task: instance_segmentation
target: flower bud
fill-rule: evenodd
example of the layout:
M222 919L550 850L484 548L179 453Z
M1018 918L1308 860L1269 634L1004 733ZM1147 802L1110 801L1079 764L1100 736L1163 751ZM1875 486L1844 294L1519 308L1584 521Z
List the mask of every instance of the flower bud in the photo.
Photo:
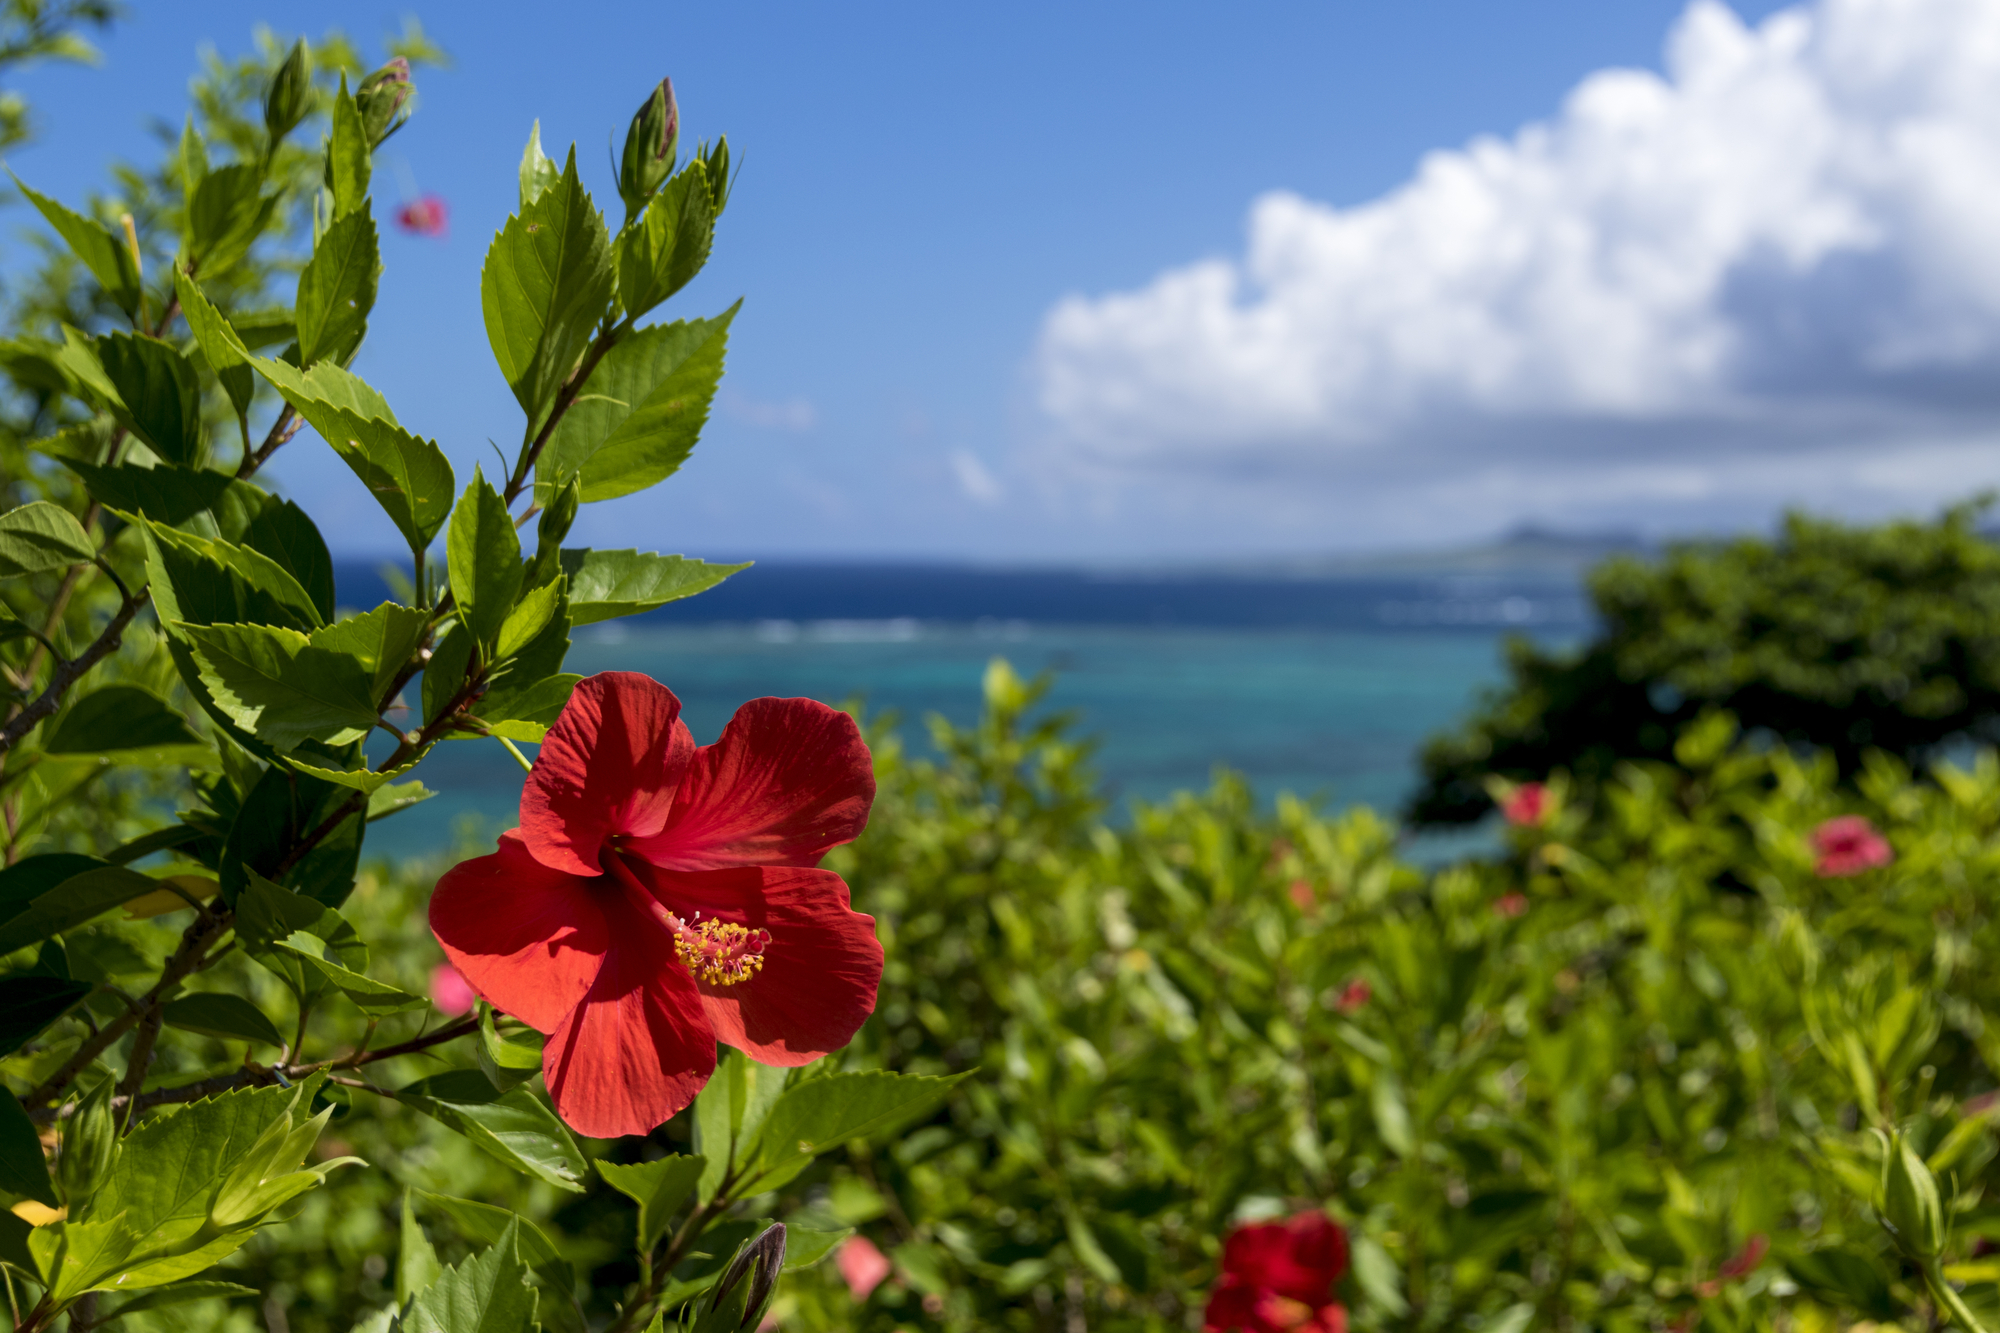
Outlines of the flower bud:
M787 1236L783 1223L773 1224L739 1251L715 1286L708 1309L694 1327L693 1333L731 1333L760 1326L784 1263Z
M306 1155L311 1150L332 1113L331 1106L296 1126L291 1123L290 1112L271 1123L237 1164L210 1207L210 1223L225 1231L254 1221L319 1182L332 1167L355 1159L343 1159L317 1167L301 1169Z
M272 79L264 99L264 120L273 145L283 139L311 113L316 101L311 58L306 43L302 39L296 43Z
M78 1215L91 1196L111 1172L119 1154L120 1147L112 1104L114 1082L107 1077L83 1097L75 1111L62 1123L55 1179L72 1218Z
M1878 1209L1884 1223L1905 1255L1920 1262L1934 1261L1944 1248L1945 1230L1941 1200L1933 1174L1899 1133L1890 1141L1884 1160Z
M621 158L619 190L630 216L639 213L672 173L677 158L678 112L670 79L663 79L633 116Z
M408 119L407 104L413 92L408 59L398 56L361 81L354 95L370 148L378 146Z

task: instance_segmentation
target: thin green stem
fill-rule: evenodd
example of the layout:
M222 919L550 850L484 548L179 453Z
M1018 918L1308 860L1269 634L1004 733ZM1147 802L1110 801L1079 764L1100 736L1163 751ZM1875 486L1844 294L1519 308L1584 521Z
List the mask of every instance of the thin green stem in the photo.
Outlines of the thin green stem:
M1925 1280L1934 1300L1965 1333L1989 1333L1971 1311L1957 1291L1946 1280L1937 1262L1933 1260L1923 1264Z
M532 773L532 763L510 738L496 736L520 766L524 772Z

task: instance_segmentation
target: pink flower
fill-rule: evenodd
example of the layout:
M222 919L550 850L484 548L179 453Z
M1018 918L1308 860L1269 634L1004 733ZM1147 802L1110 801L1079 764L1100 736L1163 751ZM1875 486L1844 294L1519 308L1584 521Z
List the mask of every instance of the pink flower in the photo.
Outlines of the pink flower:
M1849 877L1888 864L1893 860L1893 852L1889 844L1864 817L1850 815L1832 818L1821 824L1811 835L1812 846L1817 858L1814 872L1821 877Z
M430 992L434 1005L444 1013L455 1016L466 1014L473 1009L477 1001L477 994L458 970L448 962L434 967L430 975Z
M1334 1007L1343 1015L1350 1015L1367 1005L1372 1000L1372 988L1367 980L1358 978L1349 982L1342 991Z
M398 226L407 233L421 236L442 238L447 233L448 211L446 203L439 195L427 194L412 202L404 204L397 210L396 219Z
M1552 812L1553 806L1546 784L1531 781L1514 788L1501 804L1501 811L1508 823L1521 827L1540 827Z
M856 1234L842 1242L836 1257L837 1266L855 1302L863 1302L892 1272L891 1261L866 1237Z
M1311 882L1302 878L1292 880L1288 886L1288 894L1295 905L1302 911L1311 911L1317 906L1317 899Z
M1529 900L1525 894L1516 891L1508 893L1493 901L1492 908L1495 913L1506 918L1516 918L1524 914L1529 908Z

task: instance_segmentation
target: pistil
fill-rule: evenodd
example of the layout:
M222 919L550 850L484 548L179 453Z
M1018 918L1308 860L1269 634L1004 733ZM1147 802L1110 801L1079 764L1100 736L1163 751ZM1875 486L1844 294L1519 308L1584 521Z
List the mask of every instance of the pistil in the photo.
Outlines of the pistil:
M676 956L700 982L727 987L744 981L760 972L765 962L764 953L772 938L769 931L719 919L686 921L664 905L642 885L620 852L612 848L604 853L601 863L636 906L656 920L673 937Z

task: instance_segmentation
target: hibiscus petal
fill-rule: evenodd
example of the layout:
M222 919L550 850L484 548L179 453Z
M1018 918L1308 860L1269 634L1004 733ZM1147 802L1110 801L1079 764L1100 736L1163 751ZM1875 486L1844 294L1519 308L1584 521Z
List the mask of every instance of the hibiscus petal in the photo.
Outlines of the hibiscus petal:
M607 904L606 915L616 940L587 995L544 1046L544 1075L562 1120L584 1135L598 1138L647 1133L690 1104L713 1073L716 1057L715 1038L690 976L676 959L667 933L628 903Z
M600 891L592 883L545 866L529 853L517 830L501 835L497 853L458 864L441 876L430 902L429 923L453 966L490 1004L545 1033L555 1030L592 985L611 938L599 903Z
M530 851L547 866L580 875L601 875L600 854L607 839L616 834L644 838L661 832L695 751L691 735L679 719L680 701L664 686L640 673L606 672L581 681L543 742L522 794L520 831Z
M850 910L847 884L830 871L799 867L749 867L693 873L662 872L647 866L633 866L638 878L674 913L690 923L719 919L769 931L761 971L734 985L696 983L717 1038L766 1065L800 1066L845 1045L873 1010L884 961L872 917Z
M635 852L662 868L692 871L750 864L815 866L828 849L856 838L865 825L875 789L871 758L854 721L846 714L811 699L760 698L742 705L715 744L696 751L661 835L632 845Z

